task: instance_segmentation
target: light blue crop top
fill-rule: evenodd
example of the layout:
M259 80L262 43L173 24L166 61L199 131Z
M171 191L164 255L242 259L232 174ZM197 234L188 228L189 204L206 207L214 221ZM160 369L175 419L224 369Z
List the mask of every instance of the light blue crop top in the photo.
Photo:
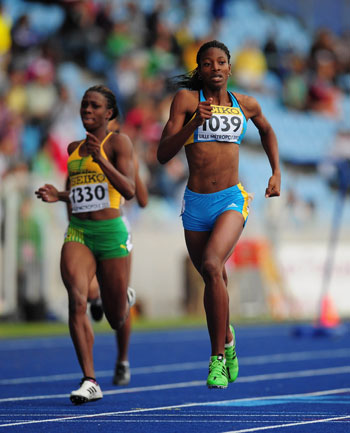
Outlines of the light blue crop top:
M200 142L212 142L214 141L235 143L240 144L245 134L247 127L247 121L245 116L241 109L237 100L232 92L228 91L232 103L231 107L226 106L212 105L212 117L205 121L203 125L199 126L187 140L184 145ZM205 101L205 98L202 89L201 89L199 94L200 102ZM195 112L191 119L197 114Z

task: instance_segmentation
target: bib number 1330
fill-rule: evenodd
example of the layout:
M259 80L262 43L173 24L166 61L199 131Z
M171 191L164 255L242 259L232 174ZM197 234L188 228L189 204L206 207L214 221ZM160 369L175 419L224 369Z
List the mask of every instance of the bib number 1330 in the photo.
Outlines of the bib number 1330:
M101 184L94 184L78 186L73 187L70 192L69 197L71 202L72 208L73 213L85 212L94 211L110 207L110 202L109 197L108 186L106 182Z

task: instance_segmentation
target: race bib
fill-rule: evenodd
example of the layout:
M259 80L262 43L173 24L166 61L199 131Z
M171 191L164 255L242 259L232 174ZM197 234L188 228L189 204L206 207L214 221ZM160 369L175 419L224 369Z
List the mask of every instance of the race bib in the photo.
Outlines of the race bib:
M96 184L93 184L76 186L72 187L69 196L72 207L72 213L76 213L96 211L102 209L110 207L110 203L108 187L108 183L100 183Z
M217 141L234 142L238 141L243 130L243 116L241 110L236 107L229 107L212 105L212 117L204 122L204 124L198 127L198 141Z

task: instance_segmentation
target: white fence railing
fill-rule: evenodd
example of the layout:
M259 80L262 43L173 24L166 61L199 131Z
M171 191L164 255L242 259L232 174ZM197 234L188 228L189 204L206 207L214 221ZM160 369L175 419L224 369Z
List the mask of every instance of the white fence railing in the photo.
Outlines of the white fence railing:
M35 198L34 192L37 187L46 182L31 173L24 172L7 175L0 184L1 228L0 259L0 318L17 318L27 320L44 319L51 314L59 318L65 317L65 302L66 294L60 279L58 266L60 249L66 222L65 217L65 210L62 205L52 205L43 203ZM52 181L57 183L57 179Z

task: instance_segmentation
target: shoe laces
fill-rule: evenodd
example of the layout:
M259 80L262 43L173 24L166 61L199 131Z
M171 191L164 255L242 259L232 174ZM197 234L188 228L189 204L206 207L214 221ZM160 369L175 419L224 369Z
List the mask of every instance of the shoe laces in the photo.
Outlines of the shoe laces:
M212 360L209 365L209 370L210 374L222 375L227 376L227 373L223 359L214 359L216 360Z
M227 360L232 360L236 358L235 346L230 346L225 348L225 356Z
M117 374L121 374L126 372L127 368L128 367L122 364L117 364L116 370L117 372Z

